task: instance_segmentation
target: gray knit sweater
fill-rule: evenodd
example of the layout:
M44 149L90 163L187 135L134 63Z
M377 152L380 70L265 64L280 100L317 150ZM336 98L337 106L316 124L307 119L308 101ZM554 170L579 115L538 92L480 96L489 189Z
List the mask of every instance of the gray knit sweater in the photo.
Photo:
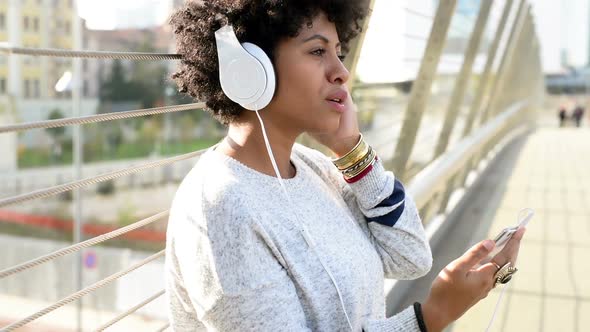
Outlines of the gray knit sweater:
M348 185L326 155L296 143L291 160L296 168L296 177L284 180L294 206L289 204L276 178L258 172L211 148L206 152L180 185L173 202L167 232L166 263L166 293L171 326L174 331L345 331L350 330L333 283L318 259L319 254L332 273L340 289L348 315L356 331L419 331L414 310L410 307L390 318L385 318L384 278L411 279L425 275L433 263L430 249L414 203L410 197L404 195L403 188L391 172L386 172L379 161L361 181ZM299 231L298 222L304 223L315 243L315 251L309 247Z

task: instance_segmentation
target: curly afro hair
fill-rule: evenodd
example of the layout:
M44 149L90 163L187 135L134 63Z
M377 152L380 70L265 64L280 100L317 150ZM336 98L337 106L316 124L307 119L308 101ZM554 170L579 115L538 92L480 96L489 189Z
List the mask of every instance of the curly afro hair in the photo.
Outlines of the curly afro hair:
M225 125L235 121L244 108L226 97L221 88L218 73L218 62L215 37L214 32L226 24L231 24L240 42L251 42L262 48L274 63L274 51L278 42L285 38L296 37L304 24L310 25L312 20L320 13L324 13L329 20L335 24L344 55L348 50L348 44L361 30L362 20L367 13L367 0L192 0L188 0L182 7L172 14L170 22L176 36L177 53L181 54L183 58L178 69L172 76L179 88L179 92L188 94L193 98L206 101L206 109L220 122Z

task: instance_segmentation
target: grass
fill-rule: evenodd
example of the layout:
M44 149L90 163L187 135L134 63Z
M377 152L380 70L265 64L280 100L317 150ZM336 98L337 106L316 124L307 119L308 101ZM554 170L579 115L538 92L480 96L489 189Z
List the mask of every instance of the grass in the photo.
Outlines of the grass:
M167 156L183 154L198 150L204 149L218 142L220 138L209 138L207 139L200 139L188 142L183 142L167 143L163 144L155 151L154 144L145 142L125 143L118 145L115 150L108 153L103 152L102 146L93 146L88 144L84 146L84 163L125 159L143 158L149 156L154 152L162 156ZM18 168L28 168L67 165L73 162L72 149L65 149L60 157L53 157L49 148L39 148L37 149L24 149L19 152L18 163Z
M173 144L168 144L162 145L160 149L160 154L169 156L181 154L199 150L207 148L217 143L221 138L213 138L211 139L203 139L190 142L181 142Z

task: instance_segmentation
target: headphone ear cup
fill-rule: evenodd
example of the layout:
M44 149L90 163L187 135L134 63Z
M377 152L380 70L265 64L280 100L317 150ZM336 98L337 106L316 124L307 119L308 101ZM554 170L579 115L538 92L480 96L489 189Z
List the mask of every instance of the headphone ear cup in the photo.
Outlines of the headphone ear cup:
M222 90L229 99L243 106L251 104L259 100L267 86L267 75L261 62L247 51L244 48L239 42L235 34L232 26L226 25L215 32L215 35L219 65L219 78Z
M231 25L226 25L215 32L215 36L219 63L219 73L220 83L223 91L229 99L239 104L243 107L249 110L258 110L267 106L270 102L274 94L276 85L274 68L269 58L263 50L255 44L249 43L240 44Z
M244 49L251 55L259 61L263 68L266 76L266 83L265 87L261 87L263 91L259 98L250 103L240 105L249 110L259 110L267 106L271 101L274 95L276 88L276 78L273 64L268 56L261 48L254 44L246 42L241 44Z

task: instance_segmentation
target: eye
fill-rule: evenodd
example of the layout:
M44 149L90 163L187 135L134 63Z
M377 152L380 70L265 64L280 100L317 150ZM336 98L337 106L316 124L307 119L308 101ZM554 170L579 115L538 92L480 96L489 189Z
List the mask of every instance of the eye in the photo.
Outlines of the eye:
M341 62L344 62L346 58L346 56L344 55L338 55L338 59L339 58Z
M326 50L322 48L314 50L311 53L311 54L319 56L323 56L326 52Z

